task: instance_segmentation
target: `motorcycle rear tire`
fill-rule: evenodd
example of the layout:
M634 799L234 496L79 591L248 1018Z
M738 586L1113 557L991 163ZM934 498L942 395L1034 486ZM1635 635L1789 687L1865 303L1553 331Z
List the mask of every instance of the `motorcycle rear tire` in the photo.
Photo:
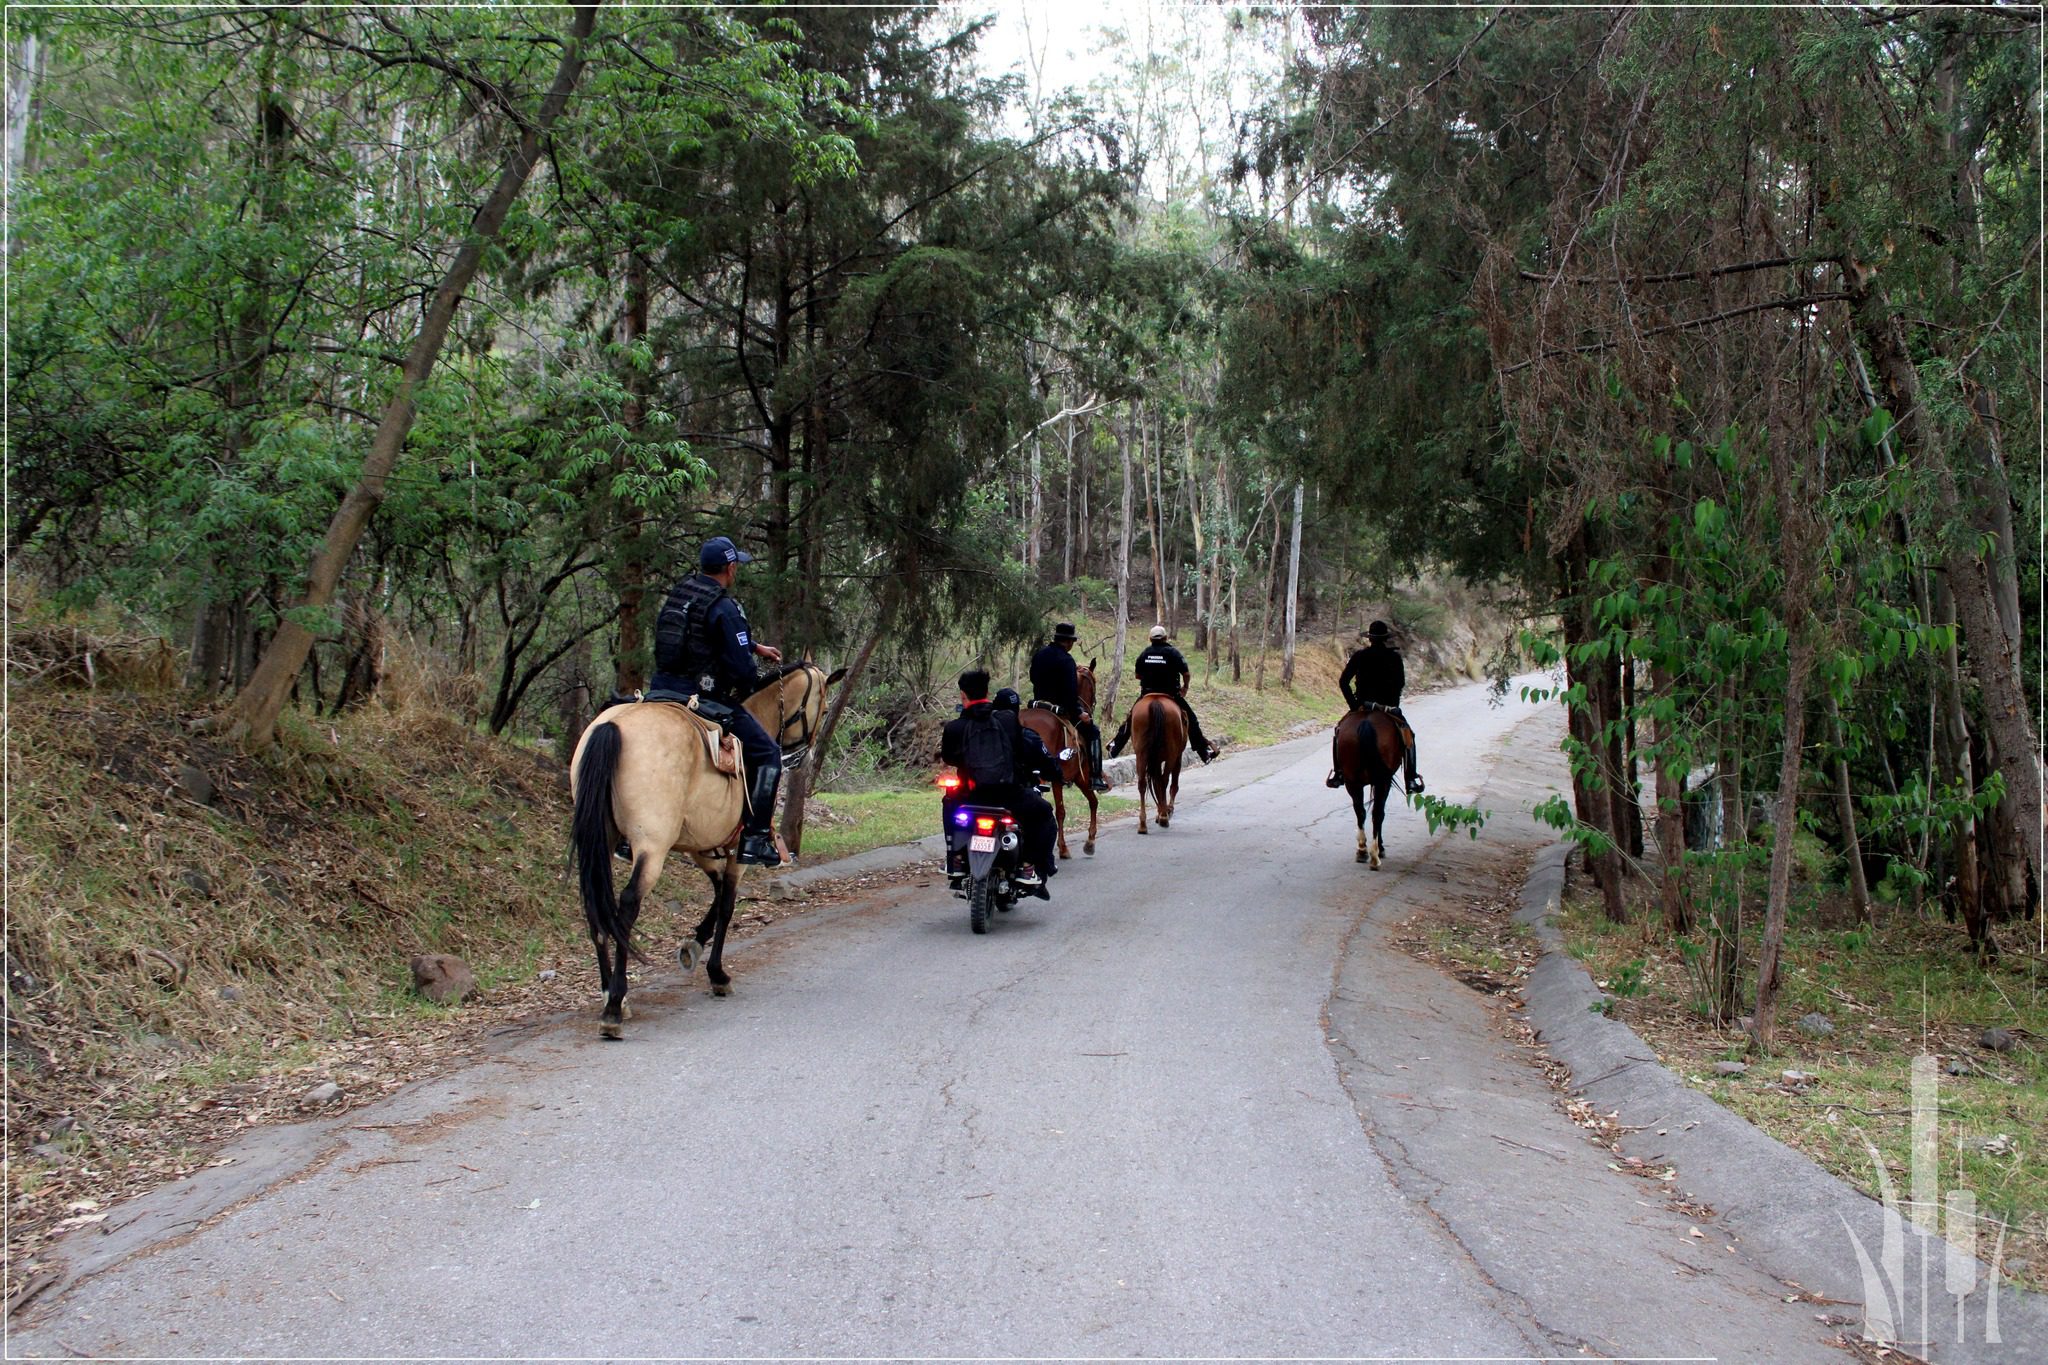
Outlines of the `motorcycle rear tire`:
M970 905L970 926L974 934L986 934L989 924L990 878L982 878L973 882L969 893Z

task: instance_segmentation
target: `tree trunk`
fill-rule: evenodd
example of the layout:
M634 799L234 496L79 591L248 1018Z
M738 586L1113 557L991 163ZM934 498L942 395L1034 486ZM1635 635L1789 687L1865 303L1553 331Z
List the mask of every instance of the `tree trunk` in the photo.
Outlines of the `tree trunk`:
M1130 606L1130 557L1133 527L1134 497L1131 448L1136 420L1136 405L1132 404L1119 439L1119 452L1122 477L1118 557L1116 563L1117 609L1114 660L1103 702L1104 720L1114 719L1116 695L1124 673Z
M1843 849L1848 865L1851 896L1859 921L1871 924L1873 917L1868 888L1862 863L1849 770L1838 704L1831 689L1824 695L1834 751L1833 765L1836 795Z
M1141 411L1139 431L1140 441L1140 477L1145 481L1149 520L1154 594L1153 601L1153 618L1156 623L1167 623L1167 609L1164 574L1165 555L1162 534L1159 492L1156 480L1156 466L1161 460L1162 433L1155 428L1152 432L1150 459L1146 459L1146 440L1147 428Z
M1850 297L1852 316L1858 335L1870 352L1904 452L1933 472L1938 516L1948 531L1941 548L1956 611L1983 694L1985 726L1998 753L2013 759L2005 773L2006 786L2033 823L2043 809L2043 774L2040 747L2021 680L2019 640L2007 632L2001 610L1997 547L1990 563L1978 553L1970 516L1946 453L1928 448L1922 424L1920 379L1905 340L1903 323L1892 311L1874 272L1851 259L1840 262ZM1994 468L1995 450L1988 452L1980 440L1965 440L1977 467L1972 472L1991 486L2005 484L2002 469ZM2031 823L2022 844L2035 887L2042 886L2040 830Z
M4 185L8 203L14 203L14 191L26 159L27 134L34 105L34 89L39 72L41 49L37 36L29 35L22 38L10 54L6 80L4 148ZM12 218L9 214L0 242L0 255L11 257L13 243Z
M1684 876L1685 849L1682 799L1679 776L1670 770L1679 761L1676 716L1659 720L1664 705L1677 710L1676 682L1668 666L1651 662L1651 687L1659 710L1652 715L1652 742L1662 907L1667 925L1674 935L1691 936L1696 928Z
M1791 871L1796 841L1798 801L1806 692L1814 648L1801 633L1795 633L1790 649L1784 716L1784 750L1781 765L1764 933L1758 961L1756 1005L1749 1034L1753 1045L1760 1053L1769 1051L1775 1021L1782 949L1790 894Z
M648 573L644 529L648 518L638 509L620 505L617 518L625 550L618 581L619 623L614 665L616 691L629 694L646 686L649 660L641 611ZM620 321L619 339L627 353L622 414L626 445L614 463L621 471L633 462L632 444L639 439L645 427L647 374L633 353L647 335L649 307L647 262L636 246L628 251L626 270L626 298Z
M1190 413L1183 418L1183 451L1190 510L1190 521L1194 551L1194 624L1193 647L1197 650L1212 648L1214 603L1213 596L1207 595L1207 563L1201 505L1202 484L1199 479L1194 449L1193 418ZM1213 673L1214 658L1212 651L1211 668Z
M1277 583L1277 569L1283 534L1283 525L1273 504L1273 495L1268 493L1268 507L1275 512L1272 539L1267 560L1263 609L1260 633L1260 654L1255 676L1255 690L1262 693L1265 685L1267 665L1273 639L1273 620Z
M536 119L526 126L508 156L493 191L472 220L470 231L438 287L402 368L398 386L382 414L358 481L342 501L309 568L307 588L293 615L284 618L253 676L221 723L229 736L254 748L273 743L277 722L315 637L308 622L317 620L332 601L336 585L370 519L385 495L387 481L398 461L416 413L416 392L428 382L462 297L539 158L543 142L564 108L585 63L585 45L593 28L597 4L577 5L554 80Z
M821 772L831 740L879 642L893 624L900 602L901 574L892 574L873 628L860 647L827 706L803 768L791 774L786 786L779 832L793 855L801 852L806 804L815 776Z
M1281 682L1290 687L1294 681L1303 520L1304 484L1297 479L1293 497L1293 514L1284 628L1285 633Z

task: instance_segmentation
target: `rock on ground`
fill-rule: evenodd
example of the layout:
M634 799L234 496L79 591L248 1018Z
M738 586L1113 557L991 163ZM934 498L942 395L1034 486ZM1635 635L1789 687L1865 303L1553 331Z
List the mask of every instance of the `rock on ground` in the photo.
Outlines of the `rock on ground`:
M461 958L445 954L419 954L410 959L416 987L424 997L438 1004L458 1003L476 991L477 985L473 972Z

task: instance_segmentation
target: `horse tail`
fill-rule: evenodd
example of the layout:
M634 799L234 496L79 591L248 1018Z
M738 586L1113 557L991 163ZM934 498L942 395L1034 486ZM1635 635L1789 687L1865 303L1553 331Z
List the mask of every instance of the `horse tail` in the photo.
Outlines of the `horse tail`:
M610 868L614 838L611 815L612 788L621 748L621 730L615 722L605 721L594 728L587 739L576 774L577 793L572 828L572 840L578 862L583 905L593 937L610 938L624 951L626 936Z
M1147 776L1163 782L1166 768L1169 745L1166 737L1164 704L1155 698L1147 706L1147 751L1143 758L1143 765Z

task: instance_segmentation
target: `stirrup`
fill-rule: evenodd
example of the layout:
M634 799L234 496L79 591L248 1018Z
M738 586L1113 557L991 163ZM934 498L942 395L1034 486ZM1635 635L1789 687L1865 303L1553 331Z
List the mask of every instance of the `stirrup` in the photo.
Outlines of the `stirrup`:
M1343 784L1343 778L1333 768L1325 780L1326 787L1333 789L1340 788Z
M1098 775L1092 779L1092 789L1099 793L1105 793L1112 790L1110 783L1104 778Z
M775 867L781 864L782 858L771 833L763 831L745 833L742 838L737 857L738 862L744 865Z
M1406 790L1411 795L1419 795L1424 793L1425 787L1423 779L1418 775L1408 779Z

